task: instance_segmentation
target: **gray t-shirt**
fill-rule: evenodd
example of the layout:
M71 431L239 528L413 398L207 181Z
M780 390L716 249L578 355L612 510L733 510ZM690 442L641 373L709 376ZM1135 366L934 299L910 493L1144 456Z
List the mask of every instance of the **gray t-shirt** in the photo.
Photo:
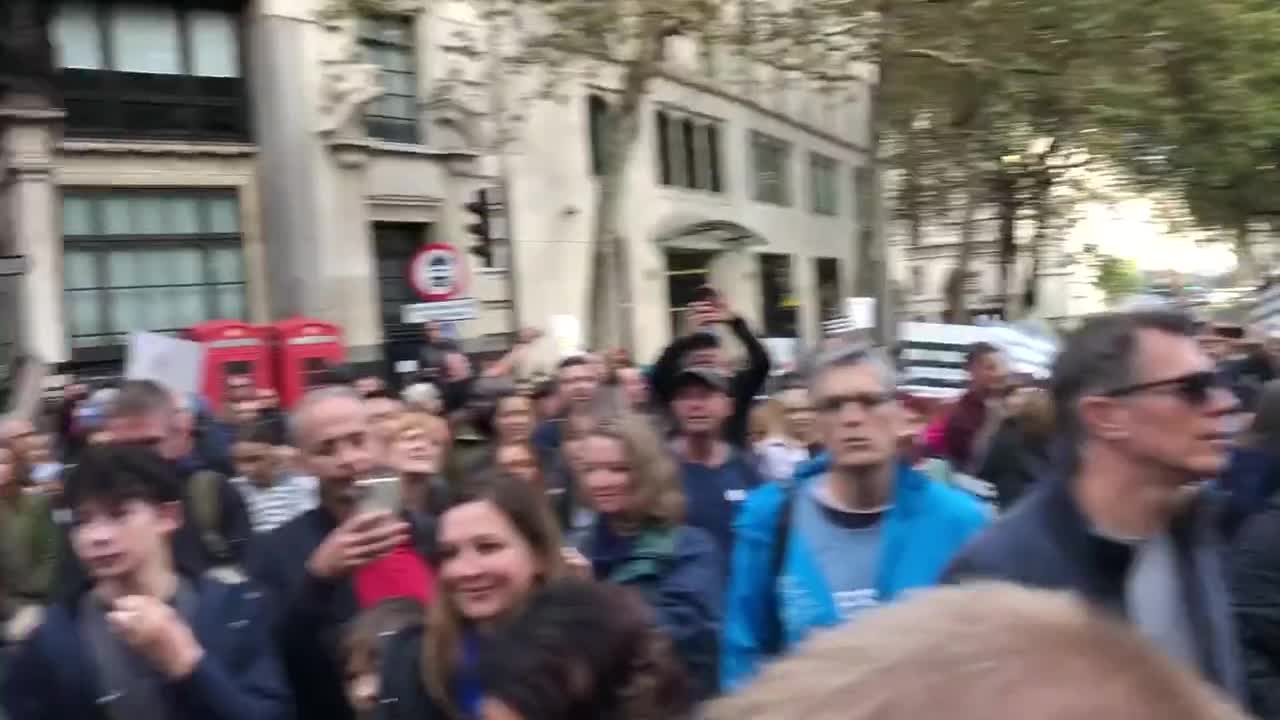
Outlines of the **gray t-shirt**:
M1172 539L1166 532L1134 546L1135 555L1127 578L1125 595L1127 616L1138 631L1170 657L1185 664L1190 668L1198 668L1200 664L1179 573L1177 552Z
M879 604L877 581L882 538L883 510L872 512L854 512L834 507L821 497L823 482L813 482L800 495L793 509L792 524L813 554L833 595L834 604L841 619L846 621Z

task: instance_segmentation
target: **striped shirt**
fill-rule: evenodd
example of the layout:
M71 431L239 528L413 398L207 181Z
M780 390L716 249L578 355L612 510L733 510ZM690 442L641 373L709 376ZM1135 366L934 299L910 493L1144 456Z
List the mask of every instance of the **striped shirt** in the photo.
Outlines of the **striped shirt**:
M244 476L234 478L230 481L244 499L254 532L259 534L268 532L317 506L318 502L318 481L314 477L302 475L284 475L269 487L260 487Z

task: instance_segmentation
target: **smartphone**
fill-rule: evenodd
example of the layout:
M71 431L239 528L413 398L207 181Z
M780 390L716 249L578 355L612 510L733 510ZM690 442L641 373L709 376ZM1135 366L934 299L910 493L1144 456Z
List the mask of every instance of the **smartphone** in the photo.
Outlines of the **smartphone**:
M362 480L356 482L360 492L358 504L358 512L363 513L380 512L399 513L402 508L402 500L400 482L397 477L382 477Z

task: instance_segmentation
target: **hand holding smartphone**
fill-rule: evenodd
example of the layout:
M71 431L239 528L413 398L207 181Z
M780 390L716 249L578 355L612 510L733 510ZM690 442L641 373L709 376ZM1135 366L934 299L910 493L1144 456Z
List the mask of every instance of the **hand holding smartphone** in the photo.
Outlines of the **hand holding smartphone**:
M360 490L360 497L358 507L358 513L384 512L398 515L402 509L403 503L399 478L394 477L381 477L357 481L357 486Z

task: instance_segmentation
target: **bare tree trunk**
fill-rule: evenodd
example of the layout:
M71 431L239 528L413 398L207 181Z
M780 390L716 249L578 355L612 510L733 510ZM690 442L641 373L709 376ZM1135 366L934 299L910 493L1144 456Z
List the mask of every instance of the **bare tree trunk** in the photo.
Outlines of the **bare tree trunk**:
M960 236L960 246L955 267L950 275L946 289L946 301L945 320L950 323L967 324L970 320L965 294L972 257L976 215L980 202L983 179L981 169L973 163L972 141L971 133L966 133L962 153L965 177L964 204Z
M1030 247L1032 262L1023 300L1022 315L1028 315L1041 304L1039 280L1042 268L1044 245L1048 240L1049 226L1052 220L1052 207L1051 200L1053 177L1046 166L1041 169L1040 175L1037 179L1036 200L1036 224Z
M1252 244L1247 220L1239 223L1235 230L1235 235L1233 245L1234 252L1237 260L1236 281L1238 285L1256 284L1260 279L1260 275L1257 261Z
M879 0L880 23L877 40L877 78L869 91L868 100L869 134L867 151L869 160L868 182L860 184L859 192L865 195L866 217L859 235L857 246L859 273L864 282L859 287L876 300L876 327L872 334L877 343L887 346L896 342L896 311L888 269L886 218L882 178L884 166L880 153L882 136L889 121L889 111L884 100L884 89L892 71L890 59L891 53L887 50L895 4L894 0Z
M626 172L640 135L641 113L648 82L653 76L662 57L663 35L657 30L645 33L644 44L635 60L628 64L622 93L607 115L605 140L602 144L603 169L595 202L594 250L589 278L590 302L585 314L589 319L588 346L600 350L618 347L634 352L633 315L634 307L631 295L628 238L619 217L624 193Z

